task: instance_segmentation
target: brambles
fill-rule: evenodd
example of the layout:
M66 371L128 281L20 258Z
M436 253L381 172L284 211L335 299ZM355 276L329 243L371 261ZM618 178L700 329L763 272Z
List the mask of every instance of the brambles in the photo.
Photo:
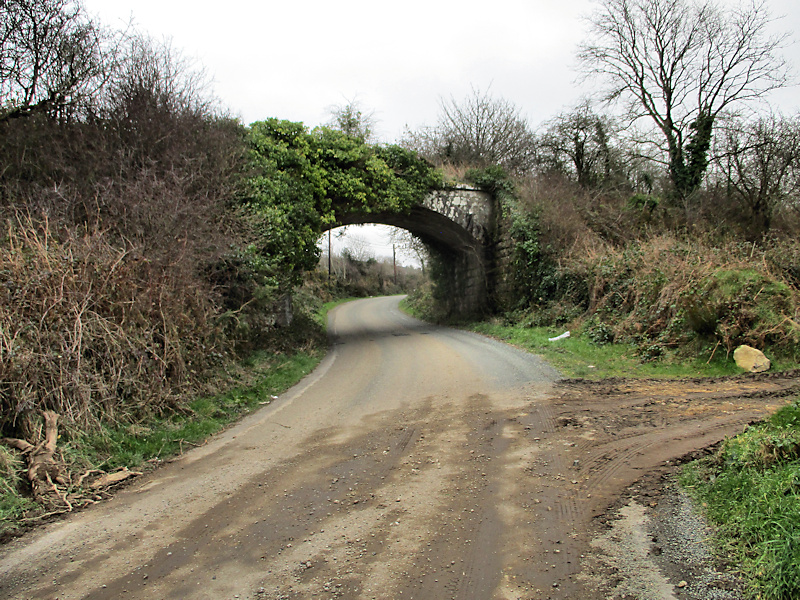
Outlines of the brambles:
M800 333L795 319L798 309L798 292L764 269L760 257L751 257L730 246L716 248L666 235L643 242L630 244L621 251L609 249L601 258L580 265L591 275L590 293L593 301L588 310L614 332L614 338L638 343L649 360L661 355L665 349L688 348L687 343L696 342L703 346L720 343L724 351L730 353L741 343L767 348L788 358L796 355Z
M246 239L247 221L231 207L230 197L240 184L244 152L242 126L220 114L203 95L201 77L171 49L135 32L107 33L85 17L80 3L18 1L2 4L2 31L7 31L6 16L24 18L30 32L46 21L64 25L44 40L24 36L24 28L3 36L0 88L4 105L0 113L0 224L0 436L7 446L28 452L29 469L41 465L26 486L19 477L17 462L0 474L0 518L16 515L32 505L20 495L33 491L40 501L48 492L67 509L71 473L65 467L79 433L133 423L185 410L191 394L216 386L208 380L230 356L233 333L221 307L235 292L210 280L208 274ZM6 70L24 69L23 77Z
M599 346L609 344L614 342L615 335L613 330L607 323L595 319L587 323L583 331L584 335L595 344Z
M52 410L83 426L96 426L102 420L132 419L143 413L159 413L174 403L182 388L189 383L193 371L201 370L213 352L224 351L213 325L214 305L207 296L178 273L151 263L133 248L111 246L107 233L96 229L63 231L56 237L51 223L17 215L9 227L0 255L0 360L4 375L0 400L0 429L26 437L33 433L27 420L43 410Z

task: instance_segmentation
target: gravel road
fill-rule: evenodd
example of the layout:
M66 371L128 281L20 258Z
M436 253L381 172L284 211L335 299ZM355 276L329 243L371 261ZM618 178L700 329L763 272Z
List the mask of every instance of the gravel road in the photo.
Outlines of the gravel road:
M677 457L715 442L775 408L789 383L776 379L760 385L771 392L741 396L738 392L750 379L726 386L689 382L672 390L660 383L598 385L559 381L559 374L538 358L478 335L423 324L399 312L399 297L360 300L340 306L330 313L331 350L318 369L289 392L210 441L124 489L109 501L39 529L0 548L0 599L310 599L589 599L614 597L627 576L603 538L617 520L610 517L644 474L668 467ZM681 573L672 566L655 585L663 598L688 598L677 584Z

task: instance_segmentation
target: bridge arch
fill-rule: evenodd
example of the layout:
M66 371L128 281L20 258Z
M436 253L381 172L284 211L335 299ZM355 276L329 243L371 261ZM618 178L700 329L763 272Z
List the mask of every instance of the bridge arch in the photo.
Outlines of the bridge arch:
M451 316L464 317L484 312L489 307L490 275L492 271L492 245L495 217L494 204L490 195L482 191L464 187L435 191L428 195L422 203L405 212L382 212L336 211L336 223L330 224L328 228L361 224L384 224L408 230L436 252L444 264L446 281L438 283L445 286L447 293L443 299L445 311Z

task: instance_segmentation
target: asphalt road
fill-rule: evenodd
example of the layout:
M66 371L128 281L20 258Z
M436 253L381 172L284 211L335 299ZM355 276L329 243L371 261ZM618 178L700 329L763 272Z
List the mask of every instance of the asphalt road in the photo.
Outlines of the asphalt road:
M426 325L399 312L397 297L355 301L330 312L331 351L317 370L289 392L207 443L131 485L109 501L42 528L0 549L0 597L38 599L183 598L187 599L402 598L543 598L566 588L580 561L569 559L569 503L548 518L559 492L528 473L542 451L541 436L554 427L546 409L535 408L551 391L558 374L538 358L474 334Z

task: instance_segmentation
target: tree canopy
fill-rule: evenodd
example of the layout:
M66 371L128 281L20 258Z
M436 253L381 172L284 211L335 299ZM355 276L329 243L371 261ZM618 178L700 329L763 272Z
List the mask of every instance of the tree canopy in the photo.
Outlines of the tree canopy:
M534 157L535 139L518 108L509 101L492 97L488 91L473 89L471 94L460 102L452 97L448 100L441 100L439 120L436 126L424 128L417 132L407 132L406 145L433 159L457 165L481 168L498 165L511 172L524 172L532 166Z
M547 170L563 171L573 174L578 184L585 187L597 184L609 179L612 170L614 149L611 144L611 138L617 134L617 127L611 118L595 113L588 101L584 101L570 111L562 113L545 124L546 128L544 132L538 139L538 153L537 162Z
M364 142L369 142L373 141L375 122L374 112L367 112L357 100L352 100L343 105L336 105L331 108L331 119L328 124L329 127L343 132Z
M81 4L62 0L6 0L0 4L0 121L40 111L63 120L72 116L83 108L102 87L115 65L112 40L113 36L88 18Z
M745 236L754 242L760 240L769 232L774 214L782 205L797 210L797 198L800 191L800 116L789 118L771 113L750 122L735 120L724 127L716 159L716 164L720 177L719 185L724 185L730 197L744 209Z

